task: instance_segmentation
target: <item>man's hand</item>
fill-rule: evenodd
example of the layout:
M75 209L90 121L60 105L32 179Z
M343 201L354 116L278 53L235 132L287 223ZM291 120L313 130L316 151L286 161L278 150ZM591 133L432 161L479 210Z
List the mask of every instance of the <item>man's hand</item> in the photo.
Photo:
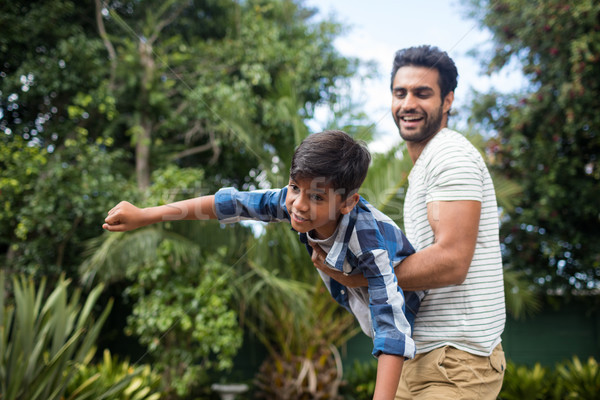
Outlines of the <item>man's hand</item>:
M137 207L126 201L122 201L108 212L108 215L105 219L105 223L101 226L106 230L115 232L128 231L133 230L148 224L144 215L144 210Z
M315 267L331 277L334 280L347 287L355 287L368 286L368 282L362 274L346 275L341 272L328 267L325 263L325 259L327 255L321 248L319 245L310 243L313 250L311 257L311 259Z

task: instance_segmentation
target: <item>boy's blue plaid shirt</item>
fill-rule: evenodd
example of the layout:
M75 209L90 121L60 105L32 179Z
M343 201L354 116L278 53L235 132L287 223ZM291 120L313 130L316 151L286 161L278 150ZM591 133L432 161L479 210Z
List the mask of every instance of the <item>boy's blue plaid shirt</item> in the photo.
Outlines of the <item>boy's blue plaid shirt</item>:
M414 253L414 249L402 232L392 220L376 209L361 197L359 202L350 213L343 216L338 227L335 242L327 255L326 262L329 266L347 274L362 273L368 280L369 305L371 316L369 323L372 327L372 335L374 344L373 355L377 356L382 353L403 356L410 358L414 357L416 349L411 336L415 316L424 292L404 292L398 287L393 267L410 254ZM215 206L217 215L220 221L226 223L238 222L245 219L250 219L268 222L290 221L290 217L285 205L287 187L277 190L241 192L229 187L222 189L215 194ZM324 279L329 291L336 301L350 311L348 296L349 290L333 279ZM300 238L311 254L312 248L308 244L307 235L301 232Z

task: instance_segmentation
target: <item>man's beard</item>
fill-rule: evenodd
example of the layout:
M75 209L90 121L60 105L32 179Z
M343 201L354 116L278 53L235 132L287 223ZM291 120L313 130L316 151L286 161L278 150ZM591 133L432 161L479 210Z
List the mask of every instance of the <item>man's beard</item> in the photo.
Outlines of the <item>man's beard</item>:
M426 114L426 120L425 125L422 126L420 130L416 131L403 132L400 121L400 116L396 116L394 120L397 126L401 137L404 141L409 142L422 142L430 138L438 132L441 128L443 117L443 105L439 107L439 108L435 114Z

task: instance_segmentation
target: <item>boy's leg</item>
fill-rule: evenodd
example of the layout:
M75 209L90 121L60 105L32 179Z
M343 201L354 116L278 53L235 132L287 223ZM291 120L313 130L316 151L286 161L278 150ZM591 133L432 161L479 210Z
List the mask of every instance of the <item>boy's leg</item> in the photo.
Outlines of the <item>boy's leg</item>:
M505 367L505 357L500 343L489 357L478 356L450 347L439 348L427 353L417 355L414 360L407 360L404 365L398 390L396 396L396 400L463 399L472 399L495 400L502 386Z

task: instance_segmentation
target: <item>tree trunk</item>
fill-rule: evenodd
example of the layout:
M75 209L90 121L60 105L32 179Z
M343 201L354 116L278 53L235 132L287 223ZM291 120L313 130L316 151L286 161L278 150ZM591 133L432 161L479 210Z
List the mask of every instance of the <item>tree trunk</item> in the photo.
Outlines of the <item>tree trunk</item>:
M147 108L140 110L140 130L137 134L136 147L136 174L139 190L146 190L150 185L150 152L152 141L152 132L153 124L150 117L147 112ZM144 108L148 106L148 93L153 79L155 68L155 64L153 58L153 51L152 44L144 40L140 40L139 45L140 62L143 68L143 73L140 94L141 103Z

